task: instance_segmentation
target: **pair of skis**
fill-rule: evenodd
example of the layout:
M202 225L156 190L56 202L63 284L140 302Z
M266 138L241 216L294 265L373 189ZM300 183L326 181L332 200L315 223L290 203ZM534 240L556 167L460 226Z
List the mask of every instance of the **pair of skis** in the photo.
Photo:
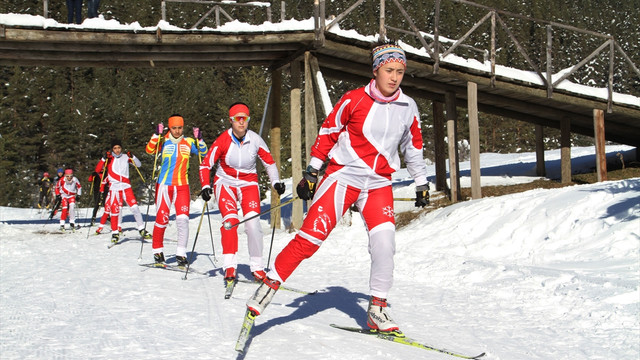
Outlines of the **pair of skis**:
M182 266L175 265L163 263L147 263L143 264L138 264L141 266L151 268L157 268L172 271L185 273L187 269L186 267ZM199 271L191 267L190 266L188 272L191 273L202 275L209 275L209 274Z
M399 331L389 332L380 332L376 330L357 327L341 326L342 325L331 324L332 327L343 330L362 334L373 335L380 339L386 340L426 350L439 352L445 354L464 359L478 359L486 355L484 352L478 355L472 356L466 355L441 348L437 348L417 341L409 337L407 337ZM235 350L243 354L246 348L246 343L249 338L251 330L257 316L251 310L247 310L245 315L240 333L236 345Z
M231 280L225 280L225 293L224 298L227 299L231 298L232 294L237 282L252 284L260 284L260 282L258 281L246 279L239 279L238 278ZM317 290L311 291L307 291L299 289L280 285L280 289L301 294L306 295L313 295L319 292Z

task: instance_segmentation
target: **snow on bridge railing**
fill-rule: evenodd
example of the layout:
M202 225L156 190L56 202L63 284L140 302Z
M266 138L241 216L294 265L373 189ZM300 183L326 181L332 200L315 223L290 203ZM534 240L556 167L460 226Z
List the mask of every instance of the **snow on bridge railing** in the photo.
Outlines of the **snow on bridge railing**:
M489 71L491 78L491 85L495 87L497 58L498 51L507 52L509 47L516 49L508 56L503 56L508 59L516 53L523 57L526 68L521 70L533 72L541 84L547 88L547 96L551 98L554 90L559 88L562 82L572 76L577 77L579 71L598 62L598 57L607 56L601 65L605 66L604 76L595 80L591 78L587 81L606 85L608 93L608 112L612 111L613 90L624 91L632 95L633 83L640 81L640 71L637 66L613 36L555 22L537 19L481 5L465 0L434 0L433 17L419 19L421 25L430 24L429 31L420 30L418 24L409 14L405 7L415 5L415 2L405 2L405 6L398 0L391 0L394 6L386 6L385 0L357 0L345 10L338 9L334 1L329 6L325 0L314 0L314 15L317 26L318 41L324 41L324 33L339 24L344 30L350 15L360 18L371 14L372 7L364 7L363 4L376 6L379 13L377 31L378 38L387 39L387 31L393 31L400 34L399 39L417 48L422 47L434 62L433 73L438 74L440 63L459 49L470 50L483 55L483 63L489 62ZM465 11L480 17L466 33L455 40L442 36L441 12L452 8L442 6L446 2L448 6L454 3L466 7ZM568 32L573 33L573 37L582 35L600 39L601 43L591 41L600 45L586 57L577 59L553 58L553 54L562 53L559 43L561 39L566 42L568 37L562 36ZM527 22L537 35L543 32L542 39L524 39L526 46L513 35L521 22ZM569 63L563 70L554 75L554 62L559 69L559 62ZM479 40L488 41L487 49L479 49ZM626 65L632 71L630 79L622 68ZM534 54L532 42L541 41L538 45L538 52ZM559 32L558 40L554 38L554 31ZM331 14L328 24L326 14ZM536 62L536 57L545 59ZM390 18L394 26L388 25ZM461 31L455 28L452 33ZM336 16L330 10L336 10ZM513 67L512 63L504 66ZM591 70L587 76L591 76Z

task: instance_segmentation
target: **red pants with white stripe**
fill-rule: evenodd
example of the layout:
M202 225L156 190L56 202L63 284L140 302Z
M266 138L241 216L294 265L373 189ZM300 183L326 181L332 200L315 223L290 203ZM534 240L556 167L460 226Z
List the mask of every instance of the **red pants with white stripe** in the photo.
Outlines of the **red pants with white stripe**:
M163 243L165 231L169 221L171 204L175 207L178 242L176 253L177 256L186 256L186 247L188 242L189 230L190 196L190 192L189 185L180 185L180 186L156 184L156 206L157 212L153 231L152 250L154 254L163 252Z
M278 255L268 276L284 283L301 262L314 254L333 229L349 207L354 204L357 206L367 228L369 243L368 249L371 259L370 288L371 295L385 298L392 285L394 264L393 257L395 253L395 226L392 187L390 186L374 189L360 189L342 184L331 178L325 178L319 185L312 203L300 229L293 239ZM358 241L358 239L339 239L343 241Z
M222 216L223 224L228 221L232 226L239 223L237 204L238 200L244 216L246 218L256 215L260 213L260 200L259 189L257 185L252 185L241 187L237 187L215 184L214 187L219 209ZM244 229L247 236L248 251L250 259L249 263L251 271L263 271L264 269L262 257L263 253L263 234L259 219L257 217L244 223ZM223 225L220 229L221 233L221 240L223 251L223 269L225 270L230 267L237 268L238 235L236 226L226 230Z
M118 233L119 221L119 216L124 203L128 204L135 218L138 230L142 230L144 228L144 224L140 210L131 187L123 190L118 190L110 189L107 201L109 205L109 209L111 217L111 229L114 234Z

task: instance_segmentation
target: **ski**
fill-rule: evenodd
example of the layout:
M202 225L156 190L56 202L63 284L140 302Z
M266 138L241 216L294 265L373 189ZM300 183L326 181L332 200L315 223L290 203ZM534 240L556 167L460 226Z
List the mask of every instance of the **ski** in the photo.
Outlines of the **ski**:
M116 242L112 242L107 245L107 249L110 249L117 245L121 244L125 239L121 239L123 240L120 240Z
M166 270L180 272L185 273L186 271L186 267L179 266L175 265L160 263L162 264L152 263L148 263L146 264L138 264L141 266L151 268L158 268ZM207 274L199 271L191 267L189 269L189 273L193 273L201 275L209 275Z
M314 295L318 293L318 290L311 291L307 291L282 285L278 288L284 290L298 293L306 295ZM252 280L244 279L238 279L237 282L256 284L260 284L260 282Z
M241 353L244 353L247 341L256 318L256 316L251 310L247 309L242 326L236 345L235 350Z
M484 352L478 355L474 356L465 355L444 349L435 347L421 343L409 337L406 337L401 331L386 333L371 329L356 327L342 326L334 324L330 324L332 327L352 332L371 335L376 335L376 337L382 339L418 348L442 353L456 357L466 359L478 359L486 355Z
M225 293L224 297L225 299L229 299L230 298L232 294L234 289L237 282L235 279L231 279L229 280L225 280Z

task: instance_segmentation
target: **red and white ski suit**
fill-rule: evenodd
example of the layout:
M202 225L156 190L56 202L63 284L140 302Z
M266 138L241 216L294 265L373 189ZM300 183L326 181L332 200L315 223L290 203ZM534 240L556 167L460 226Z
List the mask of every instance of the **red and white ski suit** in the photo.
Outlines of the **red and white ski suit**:
M256 165L256 158L260 159L269 177L272 186L280 181L277 166L264 140L255 132L248 129L242 141L237 140L230 129L218 137L211 146L209 152L200 165L200 178L203 189L210 187L210 169L219 161L214 180L214 191L222 218L223 223L228 222L233 225L239 223L237 205L239 200L245 219L260 213L260 198ZM252 272L264 269L262 257L263 253L263 234L258 217L243 223L247 237L250 260L250 267ZM238 235L236 226L226 230L223 225L220 229L223 252L223 269L231 268L237 268Z
M69 216L69 221L71 225L75 224L76 215L75 212L75 208L76 196L81 196L81 185L78 179L74 176L69 182L64 176L56 183L55 190L55 194L61 196L61 205L62 211L60 219L60 225L64 227L67 216Z
M415 101L398 90L398 96L389 102L376 101L370 94L369 85L346 93L323 123L312 147L310 165L316 169L320 169L325 160L329 159L325 176L319 183L311 205L300 230L276 258L268 276L284 283L301 261L314 254L352 203L357 206L367 228L371 261L370 286L370 295L385 299L392 285L395 247L395 226L391 174L399 169L401 164L398 154L399 147L408 170L417 186L427 184L427 169L422 154L422 137L418 110Z
M137 167L141 167L141 162L134 154L131 159L125 152L118 155L110 153L108 157L101 159L101 162L106 161L107 165L107 170L106 172L110 186L108 195L105 206L110 213L112 234L119 233L118 227L119 217L123 204L126 202L130 208L136 222L138 231L144 229L144 224L141 213L131 186L129 175L129 162L133 163Z

